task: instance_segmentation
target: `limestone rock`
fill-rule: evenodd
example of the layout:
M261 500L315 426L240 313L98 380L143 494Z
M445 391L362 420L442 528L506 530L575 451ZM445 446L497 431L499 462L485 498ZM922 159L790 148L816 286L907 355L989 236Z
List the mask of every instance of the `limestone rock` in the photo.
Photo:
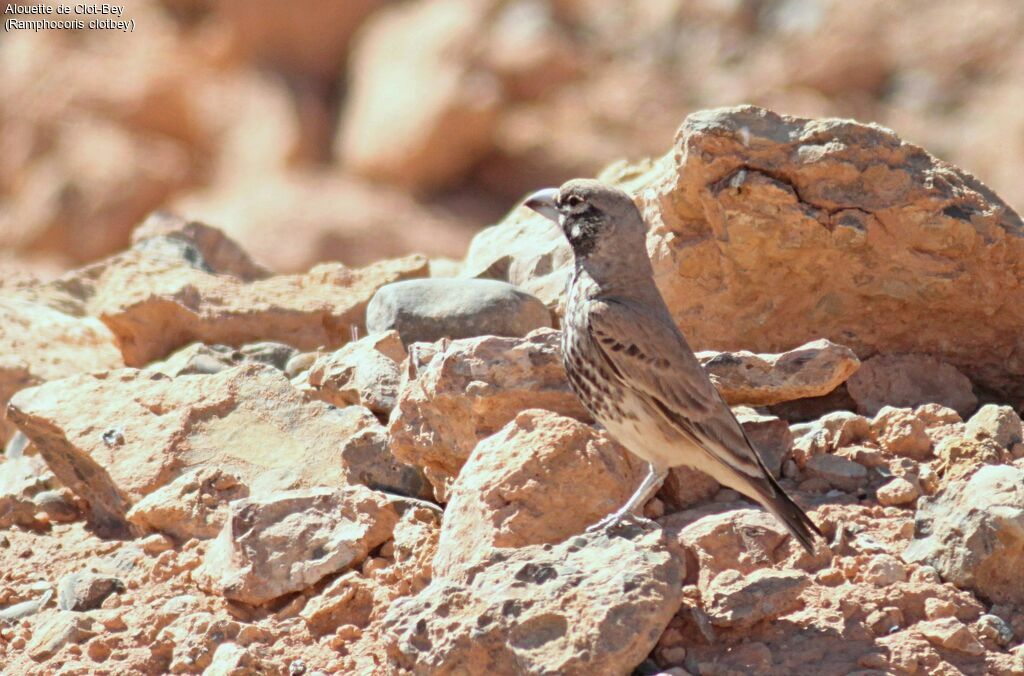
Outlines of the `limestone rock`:
M483 279L454 279L433 278L398 282L384 286L376 293L367 308L366 325L369 333L396 329L405 343L432 342L445 338L459 339L485 335L521 337L536 329L551 326L551 315L541 301L505 282Z
M516 674L523 673L628 673L646 658L679 605L683 566L668 552L660 530L633 523L612 538L600 533L580 535L557 544L536 544L513 549L495 549L467 570L457 582L438 576L418 595L396 601L388 610L384 623L388 659L393 668L417 674L460 673Z
M713 497L719 490L721 486L717 481L705 472L683 465L671 468L657 496L665 505L668 511L677 511L705 501Z
M137 502L126 514L127 520L143 529L159 531L184 542L192 538L207 539L215 537L222 528L228 513L228 502L249 496L249 489L236 476L218 467L204 466L186 472L172 482L150 493Z
M677 543L697 564L697 584L703 593L707 591L713 579L723 571L734 569L745 576L765 566L785 560L789 548L783 545L788 540L793 541L784 526L770 514L758 509L736 509L721 513L703 516L695 520L685 512L676 513L659 520ZM800 547L794 542L791 546Z
M793 435L788 424L783 420L775 416L758 413L752 409L744 408L733 409L737 418L751 442L760 455L766 466L776 477L780 476L782 463L789 457L793 442Z
M932 445L925 421L909 408L896 408L884 405L871 422L871 430L879 445L890 454L921 460L925 460L931 453Z
M758 355L747 351L731 352L701 352L696 355L729 405L765 406L799 399L826 395L848 379L858 368L860 363L853 351L822 338L779 354Z
M934 357L925 355L886 355L873 356L866 360L859 371L848 381L848 390L863 414L873 415L886 405L897 407L914 407L924 404L940 404L955 410L963 417L967 417L977 407L977 399L973 393L971 382L955 367Z
M1011 466L984 466L968 479L952 482L935 496L920 499L916 516L914 539L902 554L905 561L931 565L947 580L962 588L971 589L990 601L1000 603L1024 603L1024 589L1019 583L1019 572L1024 564L1024 470Z
M239 623L233 620L215 617L212 613L199 611L182 614L157 633L150 647L155 662L164 662L160 671L172 673L187 673L206 668L211 665L214 656L219 646L226 642L234 641L238 636L241 628Z
M1024 439L1024 433L1020 416L1011 407L989 404L980 408L967 422L966 429L966 434L979 438L990 438L1001 446L1008 449Z
M252 675L274 673L278 670L271 669L244 647L232 642L227 642L219 645L216 649L210 663L203 672L203 676L247 676Z
M310 631L317 635L322 635L335 631L340 625L347 624L364 627L368 622L369 616L373 606L373 592L371 583L359 575L357 571L349 571L330 582L319 595L310 600L302 610L301 615Z
M352 53L353 81L347 99L336 152L347 168L363 176L419 191L441 187L464 175L489 147L501 100L500 84L491 74L474 67L464 58L481 38L481 30L490 4L453 0L434 0L410 5L398 5L377 13L363 30Z
M835 488L849 492L855 491L867 483L867 471L865 467L842 456L829 454L815 456L809 459L806 464L806 470L809 476L822 479Z
M890 554L882 553L874 556L868 561L859 575L858 579L877 587L883 587L907 580L907 568L903 563Z
M745 628L763 620L772 620L801 607L800 595L811 583L810 576L804 571L761 569L745 576L735 570L727 570L720 573L712 580L707 590L706 611L713 625L726 627Z
M80 643L98 633L94 622L83 614L71 611L62 610L55 613L37 625L26 648L28 655L37 662L47 659L55 654L66 645L74 643Z
M125 592L124 582L120 578L106 575L81 571L66 575L58 584L58 605L62 610L79 611L85 611L99 608L101 603L111 594Z
M608 436L580 422L548 411L528 410L519 414L497 433L478 444L454 484L444 517L434 568L435 574L452 578L481 557L490 556L493 549L518 548L530 545L555 544L581 532L624 504L646 474L646 464L610 440Z
M389 539L398 517L394 507L382 495L359 486L337 490L319 488L284 491L265 498L247 498L231 502L229 516L222 530L207 552L203 564L197 572L202 585L230 599L258 605L288 593L302 590L330 574L360 563L371 550Z
M181 258L201 261L203 267L210 271L233 276L246 281L254 281L271 277L271 271L253 260L247 251L237 242L220 229L201 222L187 219L168 211L156 211L131 232L131 246L152 253L162 250L162 255L172 259ZM73 280L76 276L72 275L68 278Z
M984 654L985 648L963 623L955 617L946 618L917 623L913 628L934 644L947 649L974 655Z
M870 422L862 416L846 411L834 411L810 423L801 423L790 427L793 437L793 456L798 465L805 466L812 456L833 452L841 447L872 439Z
M82 516L81 508L83 504L71 491L65 488L46 490L35 495L32 500L36 509L53 523L65 523L75 521Z
M321 402L306 402L279 370L260 364L250 364L212 375L168 377L155 372L130 369L73 377L21 391L11 402L10 415L38 447L60 482L88 501L94 521L117 530L126 526L126 513L136 501L171 482L191 467L207 466L221 468L249 486L252 492L307 486L338 485L342 471L333 450L344 425L340 415ZM78 402L94 402L87 419L79 415Z
M342 477L346 485L363 485L373 489L410 497L428 499L432 497L431 485L419 468L399 462L392 453L388 443L387 430L368 409L358 406L352 406L339 409L338 414L344 427L343 436L339 436Z
M338 407L360 405L386 417L394 406L400 379L399 364L405 359L406 351L397 331L387 331L383 333L372 333L365 337L347 344L335 352L318 356L313 364L292 382L296 387L310 396Z
M9 605L0 610L0 621L7 622L16 622L35 615L41 611L49 602L53 595L52 589L48 589L36 598Z
M463 263L462 276L504 280L536 296L552 311L558 311L567 283L573 256L560 229L546 218L538 218L525 207L513 211L503 223L481 230L472 241Z
M56 485L55 477L40 456L23 456L11 458L0 456L0 529L7 528L14 524L30 526L34 524L37 507L33 498Z
M919 497L920 491L916 485L910 481L902 477L896 477L879 488L877 492L877 498L880 504L887 506L895 506L909 504L914 502Z
M138 239L130 250L70 273L51 285L73 296L87 315L98 317L113 334L128 366L141 366L168 355L172 351L191 342L240 346L259 341L276 341L305 351L320 347L335 348L350 340L353 330L361 329L366 305L379 287L395 281L428 274L427 259L417 256L379 262L362 269L352 269L337 263L318 265L305 274L269 276L238 276L232 272L238 269L238 246L210 227L195 231L185 226ZM249 275L259 274L241 267Z
M541 408L582 420L589 420L589 416L569 387L561 361L559 332L549 329L539 329L522 338L487 336L440 343L431 348L435 352L421 368L414 359L409 365L413 373L403 381L398 400L389 422L389 440L392 452L399 461L427 469L441 498L446 494L446 486L454 479L478 442L496 432L522 411L531 408ZM409 352L417 351L414 344Z
M1005 449L993 440L987 437L980 438L956 435L952 435L943 439L936 447L935 454L939 461L937 469L943 474L943 478L946 482L968 477L984 465L997 465L1008 460L1008 454Z

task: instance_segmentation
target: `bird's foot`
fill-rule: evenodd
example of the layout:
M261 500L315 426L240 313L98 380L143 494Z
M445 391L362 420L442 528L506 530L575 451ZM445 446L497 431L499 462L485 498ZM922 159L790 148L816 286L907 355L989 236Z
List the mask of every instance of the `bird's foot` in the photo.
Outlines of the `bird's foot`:
M608 531L613 532L625 524L623 522L628 513L622 511L618 511L611 514L600 521L584 529L586 533L596 533Z

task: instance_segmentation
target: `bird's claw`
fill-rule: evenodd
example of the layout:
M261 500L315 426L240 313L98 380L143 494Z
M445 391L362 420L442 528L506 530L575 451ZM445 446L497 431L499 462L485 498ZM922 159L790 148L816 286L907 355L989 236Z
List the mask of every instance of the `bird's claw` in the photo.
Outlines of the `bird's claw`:
M623 522L624 514L614 513L601 520L585 529L585 532L589 534L608 531L613 532L621 526Z

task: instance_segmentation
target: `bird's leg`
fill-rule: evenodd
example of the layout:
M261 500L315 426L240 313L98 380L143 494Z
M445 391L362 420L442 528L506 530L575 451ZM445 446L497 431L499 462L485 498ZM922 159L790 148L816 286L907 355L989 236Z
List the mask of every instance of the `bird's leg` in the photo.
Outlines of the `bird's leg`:
M620 509L593 525L587 528L586 533L595 532L614 527L627 515L633 512L637 507L645 504L656 491L668 474L668 469L664 467L657 467L650 463L647 476L628 500Z

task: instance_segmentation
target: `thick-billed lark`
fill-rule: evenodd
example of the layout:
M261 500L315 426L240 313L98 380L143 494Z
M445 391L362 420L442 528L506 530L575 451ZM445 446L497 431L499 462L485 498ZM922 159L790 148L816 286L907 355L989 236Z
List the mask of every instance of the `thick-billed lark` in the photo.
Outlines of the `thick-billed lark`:
M528 197L524 205L558 223L574 251L575 261L564 312L562 343L564 365L572 387L587 410L626 448L649 463L649 474L623 507L588 530L610 527L648 500L673 466L686 465L705 472L721 483L751 497L780 519L805 549L813 552L813 536L821 532L775 481L731 411L707 375L674 322L656 286L645 245L646 227L636 206L626 193L593 180L572 180L558 189L544 189Z

